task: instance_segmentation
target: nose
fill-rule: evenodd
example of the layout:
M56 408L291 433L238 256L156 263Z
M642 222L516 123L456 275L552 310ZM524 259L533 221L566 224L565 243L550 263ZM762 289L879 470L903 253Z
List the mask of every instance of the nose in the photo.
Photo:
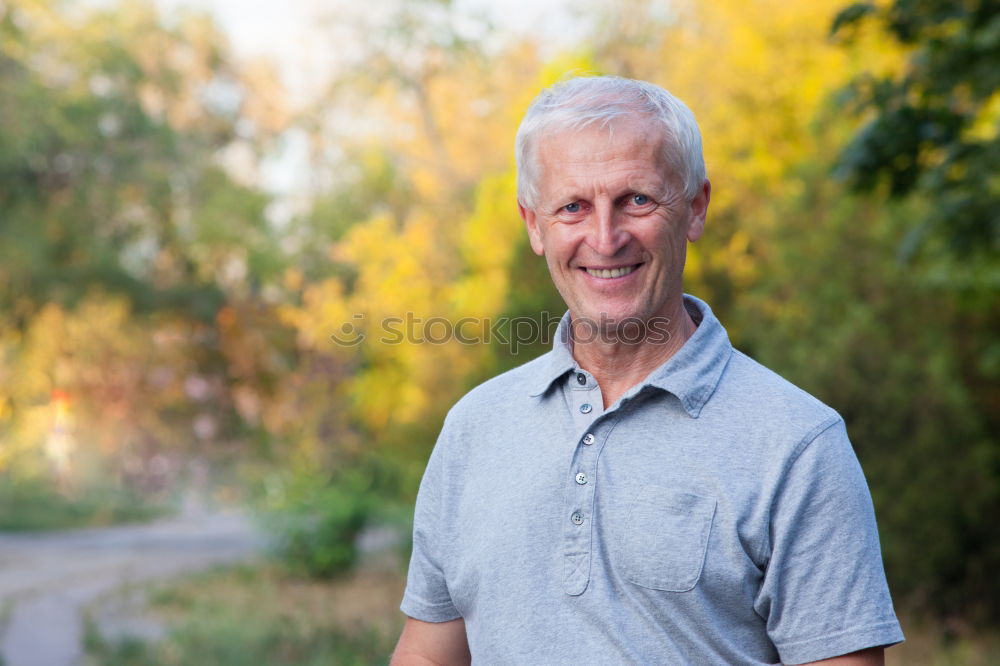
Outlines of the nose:
M594 213L591 218L588 230L588 245L599 255L607 257L614 257L629 241L631 236L619 219L614 206L609 201L602 201L595 206Z

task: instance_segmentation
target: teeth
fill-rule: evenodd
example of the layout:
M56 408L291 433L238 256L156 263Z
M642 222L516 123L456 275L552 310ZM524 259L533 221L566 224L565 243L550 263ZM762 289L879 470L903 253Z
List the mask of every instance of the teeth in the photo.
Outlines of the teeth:
M593 269L587 268L586 271L592 276L600 278L615 278L624 276L634 271L637 265L612 269Z

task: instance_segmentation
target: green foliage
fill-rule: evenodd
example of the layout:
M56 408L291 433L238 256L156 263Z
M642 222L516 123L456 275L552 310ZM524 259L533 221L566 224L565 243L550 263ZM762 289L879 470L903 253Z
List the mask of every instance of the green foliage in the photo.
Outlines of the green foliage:
M189 13L168 24L150 0L72 7L71 3L7 0L0 7L0 313L0 471L21 474L19 452L42 448L57 419L73 446L64 463L69 477L78 474L78 458L98 450L102 456L141 463L170 448L210 454L219 444L261 430L262 402L276 392L275 374L288 370L295 346L260 293L279 278L289 262L265 213L271 199L245 175L271 143L274 122L263 116L251 76L230 57L224 36L204 17ZM65 414L57 415L55 395L66 394Z
M274 536L276 553L282 562L294 572L315 577L328 578L347 571L355 562L357 555L355 543L356 537L372 516L378 503L372 492L372 479L360 468L347 468L332 476L313 469L284 472L273 477L269 481L262 518L269 532Z
M898 594L942 614L962 615L988 621L1000 616L1000 585L992 573L1000 563L1000 537L983 517L1000 512L1000 448L997 441L1000 407L996 299L1000 251L1000 69L1000 5L991 0L897 0L888 4L860 3L845 8L834 21L833 33L850 37L870 21L877 21L890 37L910 50L906 65L898 74L859 76L841 95L840 102L867 120L840 155L839 170L858 191L885 195L889 205L825 200L824 228L846 247L842 254L829 242L815 242L807 265L781 248L805 239L798 233L776 248L800 270L817 270L822 277L812 286L814 303L796 302L802 329L824 354L811 358L799 347L799 370L788 370L844 411L876 497L888 573ZM810 282L795 274L796 290L805 290ZM780 288L771 281L763 290Z
M128 296L140 311L170 309L210 319L221 303L221 292L210 274L206 275L198 253L217 246L203 234L207 226L198 212L213 205L212 199L229 189L229 200L243 202L225 212L229 229L239 220L241 243L253 238L262 220L262 199L222 176L211 156L234 138L237 113L205 102L182 122L176 109L190 94L182 83L193 74L170 64L171 52L184 49L188 37L157 25L154 12L136 3L126 11L87 14L73 29L54 10L15 1L0 9L0 25L5 26L0 53L0 179L7 185L0 191L0 306L25 316L45 301L73 305L95 286ZM220 87L233 78L223 59L212 59L204 85ZM151 56L139 50L156 43L163 51ZM72 42L59 39L60 30L75 30ZM209 223L217 226L226 219L214 212ZM204 182L213 181L211 194L204 195Z
M996 108L1000 82L1000 4L992 0L897 0L889 4L857 3L844 9L833 22L833 33L845 34L870 17L876 17L892 37L913 50L902 74L860 77L844 92L843 99L854 112L869 118L841 155L840 170L858 190L869 191L886 181L892 197L921 193L933 204L909 230L903 250L908 255L924 244L927 237L939 236L946 239L950 251L960 256L983 255L994 257L1000 248L1000 180L1000 109Z
M143 522L163 515L166 508L161 504L148 500L125 488L106 485L91 485L71 493L60 492L51 481L40 478L13 478L8 475L0 475L0 530L27 531L103 526L126 522Z

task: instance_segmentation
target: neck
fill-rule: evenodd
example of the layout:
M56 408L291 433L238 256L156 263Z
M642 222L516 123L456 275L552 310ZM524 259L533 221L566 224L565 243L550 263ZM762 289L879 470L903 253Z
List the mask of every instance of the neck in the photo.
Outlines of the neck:
M674 355L694 333L697 327L682 301L665 325L653 330L646 330L639 341L621 342L610 336L597 336L595 340L584 343L573 343L573 355L580 367L592 373L601 389L605 409L616 402L624 393L647 377L652 371Z

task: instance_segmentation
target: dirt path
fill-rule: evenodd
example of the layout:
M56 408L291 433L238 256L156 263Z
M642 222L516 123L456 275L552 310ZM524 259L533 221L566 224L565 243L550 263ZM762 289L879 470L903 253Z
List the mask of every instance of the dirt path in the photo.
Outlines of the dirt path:
M104 595L131 584L148 582L220 564L250 559L260 551L264 543L244 515L237 513L204 513L143 525L59 532L36 535L17 535L0 532L0 663L4 666L76 666L82 659L84 630L81 611Z

